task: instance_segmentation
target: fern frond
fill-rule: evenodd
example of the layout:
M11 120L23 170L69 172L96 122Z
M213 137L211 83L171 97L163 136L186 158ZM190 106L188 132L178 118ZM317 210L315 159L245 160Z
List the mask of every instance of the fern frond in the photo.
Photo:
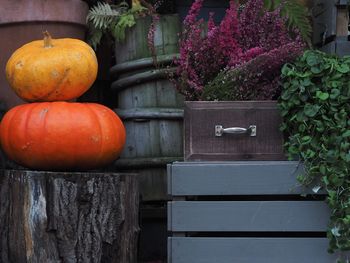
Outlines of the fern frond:
M289 28L297 28L305 42L311 45L311 39L312 27L309 18L309 14L308 9L304 6L297 0L264 0L264 6L268 11L274 10L279 7L281 7L281 16L286 17L287 19L287 23Z
M87 23L91 23L96 29L106 30L111 24L111 23L115 23L114 21L119 18L119 16L123 13L125 8L124 7L112 6L106 3L99 2L98 4L90 9L88 14L87 17Z
M111 34L116 41L123 41L125 38L125 30L135 25L135 17L147 12L149 10L141 5L135 5L130 10L127 3L124 1L117 5L112 5L105 3L100 2L95 6L90 9L87 18L87 23L89 27L89 36L88 41L95 50L104 34Z
M311 33L312 33L312 29L309 18L307 8L300 4L298 1L294 0L290 0L285 3L285 4L281 11L283 16L284 15L287 17L289 24L290 27L294 26L299 29L300 33L304 40L305 40L310 43Z

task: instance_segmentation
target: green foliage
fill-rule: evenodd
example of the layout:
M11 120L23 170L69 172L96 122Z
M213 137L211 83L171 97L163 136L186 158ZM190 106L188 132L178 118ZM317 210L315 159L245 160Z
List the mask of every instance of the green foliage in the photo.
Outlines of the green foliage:
M136 24L135 18L133 14L130 12L128 12L123 15L120 18L118 22L111 30L112 35L116 41L124 41L125 37L125 32L126 28L130 28Z
M312 27L309 19L309 13L308 9L296 0L264 0L264 5L266 9L270 10L274 10L281 7L281 15L287 18L287 21L289 28L294 28L294 27L298 29L305 42L311 46L311 39ZM280 4L283 2L283 5Z
M88 42L95 50L100 42L103 35L105 34L109 34L117 41L123 41L125 38L125 32L127 28L134 26L136 22L135 17L148 10L146 8L140 5L136 5L129 9L127 3L123 2L118 5L110 5L106 3L98 2L96 6L92 7L89 11L87 18L87 22L89 27L89 35Z
M283 88L279 106L284 120L281 129L289 136L285 146L291 158L299 155L301 160L305 163L306 173L298 178L304 185L321 186L328 192L327 200L331 213L329 227L327 235L330 241L329 251L333 252L337 250L350 250L350 126L350 57L340 58L317 51L308 50L294 64L286 64L282 69Z
M108 28L108 26L116 20L116 18L119 18L123 11L123 8L115 8L115 6L112 6L106 3L98 2L97 5L91 8L87 16L87 21L92 23L95 28L98 29L104 30Z

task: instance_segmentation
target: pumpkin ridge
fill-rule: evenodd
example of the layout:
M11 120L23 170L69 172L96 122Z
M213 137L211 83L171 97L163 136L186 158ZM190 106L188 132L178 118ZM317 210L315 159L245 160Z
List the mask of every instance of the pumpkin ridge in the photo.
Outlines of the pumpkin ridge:
M60 89L60 88L62 84L67 78L71 69L69 68L65 69L65 70L63 75L58 82L54 87L54 89L53 89L43 96L39 97L40 98L35 98L35 100L45 101L47 99L53 94Z
M39 105L32 104L29 108L25 113L26 118L25 116L24 128L28 131L29 121L31 114L36 106L38 106ZM15 153L17 152L15 148L13 147L14 145L14 143L10 141L10 151L11 153ZM28 133L24 133L23 137L24 135L23 142L28 141ZM19 112L19 107L17 110L16 108L16 113L13 116L14 119L16 115L17 112L18 115L18 111L21 115L24 113ZM15 161L16 161L17 164L19 162L16 160L21 159L16 157L12 159ZM9 125L10 130L12 130L11 127L13 126ZM23 117L23 116L22 116L21 121L22 123ZM13 139L13 137L9 137L12 139ZM11 122L13 125L12 119ZM22 147L24 147L23 145Z
M90 64L90 61L88 57L87 57L85 53L80 52L82 56L83 57L84 57L86 62L87 62L88 71L91 72L95 71L93 70L94 64L93 66L91 62ZM95 76L91 79L94 80L90 83L90 87L91 87L95 80L96 80L98 71L98 62L96 58L95 62L97 65L97 69L95 73Z
M26 131L28 131L29 132L25 132L25 140L28 144L28 142L32 142L32 139L31 139L33 136L31 132L30 134L30 131L34 131L29 128L30 121L31 123L31 118L29 118L33 115L32 113L34 110L43 106L44 106L43 103L32 103L28 105L30 105L33 106L29 108L26 113L25 122L24 126ZM40 130L40 131L44 128L42 127L37 127L36 131ZM40 138L44 138L44 133L42 133L40 137ZM46 105L50 106L49 104ZM26 163L23 164L27 165ZM30 148L30 145L29 146ZM32 148L31 149L32 151Z
M47 132L47 122L48 116L50 112L50 109L52 104L48 103L37 103L42 107L40 110L40 117L42 120L40 124L41 124L39 129L36 129L40 131L40 138L45 138L45 136ZM48 162L49 162L47 158L48 158L48 156L47 154L43 154L42 158ZM46 107L46 111L42 111L45 109Z
M119 117L113 110L109 109L107 110L111 111L108 113L111 113L110 116L111 121L114 127L118 127L118 123L123 125L123 123ZM123 139L121 140L126 140L126 134L124 133L120 133L122 134L118 134L118 140ZM118 151L120 151L121 152L124 146L125 145L119 145ZM116 134L115 136L117 136Z
M12 121L14 117L18 111L18 108L14 108L10 110L10 111L6 117L5 119L4 117L1 123L1 130L2 128L1 135L1 143L2 147L5 151L6 148L9 150L7 151L10 158L10 159L14 160L15 159L13 153L13 145L10 140L10 129Z
M88 103L84 105L86 106L86 107L92 114L92 115L96 121L95 123L97 124L99 133L101 137L100 139L99 146L99 152L95 159L98 162L100 160L103 153L103 146L104 141L103 130L101 126L100 119L98 115L94 110L94 109L89 106L92 105Z

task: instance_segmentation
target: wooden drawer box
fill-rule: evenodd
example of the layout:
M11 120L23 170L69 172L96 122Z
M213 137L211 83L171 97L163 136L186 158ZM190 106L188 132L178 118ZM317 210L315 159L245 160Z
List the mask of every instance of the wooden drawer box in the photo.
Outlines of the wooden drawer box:
M325 236L329 218L329 211L322 193L315 194L310 190L299 187L295 177L302 172L302 166L295 162L280 161L276 162L181 162L168 165L168 191L172 201L168 201L168 230L171 234L168 239L168 263L302 263L334 263L339 255L327 254L328 240Z
M285 160L286 158L283 152L283 136L279 129L281 122L281 118L275 101L250 101L238 102L234 101L226 102L217 102L207 101L195 102L189 101L185 103L184 117L185 137L184 145L185 151L185 160L198 161L221 161L244 160ZM234 134L224 133L219 137L217 133L219 125L221 130L230 131L225 128L236 128L236 132L243 132L245 128L251 134ZM253 130L248 127L255 127L255 134L253 134Z

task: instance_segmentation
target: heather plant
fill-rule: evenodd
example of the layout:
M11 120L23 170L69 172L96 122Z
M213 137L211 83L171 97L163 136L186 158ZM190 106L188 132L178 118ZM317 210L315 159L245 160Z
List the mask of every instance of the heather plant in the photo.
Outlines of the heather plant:
M278 81L282 65L295 59L302 52L303 44L300 36L296 30L287 30L286 19L277 14L281 11L277 8L273 11L268 11L263 8L263 0L251 0L246 3L241 12L238 12L238 7L235 0L231 0L225 16L219 25L215 25L211 13L207 24L203 19L197 20L203 0L195 0L184 22L184 29L180 39L180 56L175 62L177 66L177 76L175 83L179 91L184 94L187 100L236 100L259 99L272 99L279 95L279 88ZM224 89L221 84L225 84Z
M297 42L291 42L267 52L265 52L248 61L230 69L222 71L210 82L204 87L201 97L206 100L258 100L275 99L280 95L281 87L279 84L280 76L280 70L283 65L293 60L301 54L301 45Z

